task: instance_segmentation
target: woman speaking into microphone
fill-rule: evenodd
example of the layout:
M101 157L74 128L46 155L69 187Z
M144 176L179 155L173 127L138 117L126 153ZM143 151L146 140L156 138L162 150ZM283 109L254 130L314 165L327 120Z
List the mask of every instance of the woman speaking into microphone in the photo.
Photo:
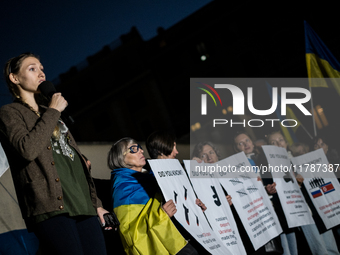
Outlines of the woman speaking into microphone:
M48 106L40 105L37 99L40 93L38 86L46 80L43 67L38 57L30 53L25 53L11 59L5 65L4 74L9 90L15 98L13 103L0 107L0 141L5 150L9 162L21 212L28 230L34 232L39 240L44 254L106 254L104 238L101 228L96 216L100 217L102 223L104 223L103 214L108 212L102 208L101 202L97 197L93 181L90 172L90 162L84 159L67 127L60 118L61 114L67 106L67 102L61 93L54 93Z

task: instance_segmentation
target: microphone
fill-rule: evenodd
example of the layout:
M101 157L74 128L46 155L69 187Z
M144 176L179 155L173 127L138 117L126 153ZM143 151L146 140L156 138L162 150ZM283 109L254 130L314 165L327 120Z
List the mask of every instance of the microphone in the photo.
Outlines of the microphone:
M43 81L38 87L38 88L45 97L50 101L53 95L53 94L57 93L56 89L53 83L49 81ZM67 111L63 110L61 113L62 116L64 121L68 123L66 124L74 124L74 119L69 115Z
M53 94L57 93L56 89L52 82L48 81L43 81L38 87L38 88L44 96L50 100L51 100L51 99L53 95Z

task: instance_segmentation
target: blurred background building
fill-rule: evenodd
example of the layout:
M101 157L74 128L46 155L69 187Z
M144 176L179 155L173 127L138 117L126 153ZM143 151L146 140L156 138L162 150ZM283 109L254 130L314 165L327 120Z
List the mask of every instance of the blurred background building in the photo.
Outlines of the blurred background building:
M235 2L215 0L183 20L166 30L159 28L157 37L144 41L136 28L132 26L131 31L105 46L98 52L59 76L54 82L69 102L68 110L76 121L71 130L79 142L101 142L114 141L124 136L131 136L143 142L153 130L164 129L175 133L180 143L189 144L190 127L196 123L190 123L189 94L189 82L191 77L307 77L305 54L304 29L304 18L318 33L321 38L330 39L324 41L335 56L339 56L339 35L333 33L325 23L320 22L323 16L317 15L317 9L306 6L302 9L288 4L277 8L269 1L261 1ZM339 104L339 96L331 89L314 88L313 93L314 105L324 118L319 118L318 134L334 134L339 127L336 115ZM271 102L268 94L259 88L255 102ZM268 130L260 128L254 131L253 135L255 139L263 138ZM304 123L309 133L313 134L312 122ZM309 138L304 131L300 131L304 141Z

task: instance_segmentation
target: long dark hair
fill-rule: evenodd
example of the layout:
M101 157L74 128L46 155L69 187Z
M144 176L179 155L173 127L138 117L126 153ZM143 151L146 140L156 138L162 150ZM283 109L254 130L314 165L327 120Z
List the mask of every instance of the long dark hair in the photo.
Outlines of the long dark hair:
M162 155L168 156L172 153L174 146L174 144L176 141L175 135L170 132L164 131L156 131L149 135L149 136L146 141L146 146L149 154L152 159L157 159L158 156L164 154Z

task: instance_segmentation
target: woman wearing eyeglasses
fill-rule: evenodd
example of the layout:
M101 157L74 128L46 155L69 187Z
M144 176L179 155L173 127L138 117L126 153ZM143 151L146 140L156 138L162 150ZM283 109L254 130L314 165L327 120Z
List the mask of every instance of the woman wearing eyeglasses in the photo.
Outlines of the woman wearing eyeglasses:
M148 171L143 168L146 163L143 150L139 144L132 138L122 138L113 145L108 154L108 165L112 172L111 180L112 184L112 198L114 211L120 222L120 226L119 230L124 249L127 254L198 254L194 248L185 240L173 224L170 218L175 214L177 210L173 201L169 200L165 204L161 205L162 197L153 173Z

